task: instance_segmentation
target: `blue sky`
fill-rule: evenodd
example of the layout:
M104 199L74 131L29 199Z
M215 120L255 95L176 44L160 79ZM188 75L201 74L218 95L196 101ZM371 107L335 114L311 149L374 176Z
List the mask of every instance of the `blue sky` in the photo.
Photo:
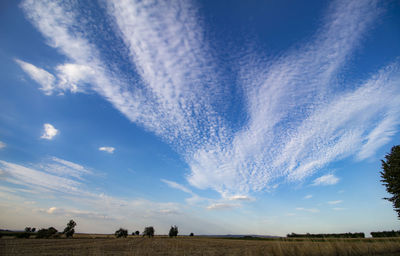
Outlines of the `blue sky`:
M364 1L345 1L240 1L141 1L3 1L0 5L0 109L0 224L2 228L22 229L26 226L62 228L71 217L78 223L76 231L112 233L121 226L132 232L153 224L158 234L166 234L171 225L177 225L182 234L259 234L282 235L293 232L363 232L397 229L398 221L390 203L381 199L387 195L379 181L380 161L393 145L399 144L400 106L400 4L395 1Z

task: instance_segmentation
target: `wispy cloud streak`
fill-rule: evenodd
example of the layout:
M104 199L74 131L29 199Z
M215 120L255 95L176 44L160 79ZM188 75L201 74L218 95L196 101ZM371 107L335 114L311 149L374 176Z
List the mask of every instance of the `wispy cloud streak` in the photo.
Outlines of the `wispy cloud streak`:
M111 71L102 60L102 53L89 37L82 22L77 21L78 10L74 10L74 6L52 1L28 1L21 4L27 16L46 38L49 45L56 48L68 58L69 62L54 68L59 84L72 91L79 91L81 84L87 85L109 101L130 120L161 137L183 155L191 170L188 179L191 185L201 188L211 188L217 190L225 198L235 200L248 200L248 192L268 189L271 183L282 178L289 181L297 181L308 177L331 162L349 156L355 156L361 160L372 156L377 149L389 141L396 132L400 121L399 67L396 63L382 69L379 73L364 81L353 84L338 83L335 79L371 24L380 11L377 1L336 1L330 5L324 22L311 40L273 61L258 60L253 62L239 61L242 69L239 83L245 93L247 122L239 131L234 131L223 118L226 113L215 107L225 100L231 100L224 92L225 82L219 78L204 37L195 6L185 1L164 2L160 1L113 1L106 4L106 11L115 24L116 33L124 43L129 54L136 80Z

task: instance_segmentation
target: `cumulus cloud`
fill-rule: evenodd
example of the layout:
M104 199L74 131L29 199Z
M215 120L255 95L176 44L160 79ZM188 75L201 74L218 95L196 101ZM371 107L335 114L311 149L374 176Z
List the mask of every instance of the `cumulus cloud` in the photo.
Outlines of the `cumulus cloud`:
M19 64L22 69L30 76L30 78L36 82L41 85L40 90L42 90L46 95L50 95L52 94L54 89L55 77L51 74L45 70L37 67L31 64L18 59L14 60Z
M114 147L109 147L103 146L105 147L100 147L99 149L100 151L104 151L111 154L114 153L115 149Z
M0 141L0 150L6 147L6 144L4 142Z
M44 124L44 131L41 137L41 138L49 140L52 140L54 136L56 136L59 132L54 126L48 123Z
M312 184L312 185L316 186L321 185L333 185L338 183L340 179L333 174L327 174L325 175L324 175L315 179Z
M98 46L91 30L82 25L92 22L85 19L85 11L63 2L26 0L21 4L27 17L47 39L47 43L58 50L68 58L68 63L56 67L59 84L79 92L78 83L86 83L89 88L105 98L131 121L154 133L173 146L182 156L190 167L189 183L198 188L212 188L228 198L233 195L247 195L251 191L267 191L276 180L283 179L294 182L306 179L331 162L352 156L362 160L372 156L377 149L393 138L400 119L400 90L398 86L400 80L398 63L389 65L363 81L350 84L340 83L336 78L381 10L375 0L357 1L338 0L330 4L320 28L313 37L274 60L261 59L256 52L243 59L235 60L239 65L237 91L244 92L244 108L241 113L245 120L242 126L232 125L226 119L227 114L222 106L228 105L233 96L228 94L226 78L220 77L204 36L196 6L188 1L176 1L172 3L160 1L112 1L107 3L106 10L116 30L112 36L120 37L124 43L111 50L130 55L124 60L135 74L131 76L111 67L119 66L102 62L108 55ZM339 180L333 175L325 175L315 180L313 185L334 184ZM97 31L101 37L105 31Z

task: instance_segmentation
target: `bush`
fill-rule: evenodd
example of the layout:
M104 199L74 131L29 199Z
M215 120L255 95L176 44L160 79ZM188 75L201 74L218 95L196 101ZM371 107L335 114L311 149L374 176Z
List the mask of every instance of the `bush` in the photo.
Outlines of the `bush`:
M189 236L194 236L193 232L192 234L191 232Z
M288 239L289 238L365 238L365 234L361 232L359 233L345 233L327 234L309 234L311 233L303 234L297 234L295 233L287 234Z
M31 232L21 232L17 234L16 237L19 238L29 238L31 234L29 233Z
M126 229L120 228L119 230L115 231L115 236L118 238L122 238L120 237L126 238L128 235L128 230Z
M393 231L386 231L376 232L372 232L370 233L372 237L376 238L377 237L400 237L400 230L398 231L397 231L391 230Z
M37 232L36 237L37 238L54 238L59 237L57 233L58 233L57 229L53 228L55 227L51 227L47 229L41 229Z

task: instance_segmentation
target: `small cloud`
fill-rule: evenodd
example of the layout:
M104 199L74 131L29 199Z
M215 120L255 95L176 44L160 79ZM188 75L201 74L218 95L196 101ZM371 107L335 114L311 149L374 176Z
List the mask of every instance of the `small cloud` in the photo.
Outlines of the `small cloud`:
M333 185L339 182L339 178L332 174L328 174L326 175L325 175L315 179L312 184L313 185L315 186L320 185Z
M2 149L6 147L6 144L4 142L0 141L0 149Z
M342 200L336 200L334 201L329 201L326 203L333 205L338 204L342 202Z
M239 206L238 204L222 203L215 203L210 205L206 208L209 210L220 210L229 209Z
M295 216L297 214L293 213L286 213L285 216Z
M56 207L53 207L49 208L46 212L50 214L52 214L56 212L57 208Z
M313 195L307 195L303 198L305 199L309 199L313 197Z
M113 147L100 147L99 149L100 151L104 151L111 154L114 152L115 148Z
M296 208L296 210L301 211L309 212L313 213L317 213L321 210L314 208L307 208L300 207Z
M345 208L336 207L331 209L334 209L332 210L338 211L345 210Z
M44 125L44 132L41 137L41 138L50 140L55 136L57 135L59 131L52 125L47 123L45 124Z
M254 199L254 198L244 195L235 195L228 198L228 199L232 201L253 201Z

